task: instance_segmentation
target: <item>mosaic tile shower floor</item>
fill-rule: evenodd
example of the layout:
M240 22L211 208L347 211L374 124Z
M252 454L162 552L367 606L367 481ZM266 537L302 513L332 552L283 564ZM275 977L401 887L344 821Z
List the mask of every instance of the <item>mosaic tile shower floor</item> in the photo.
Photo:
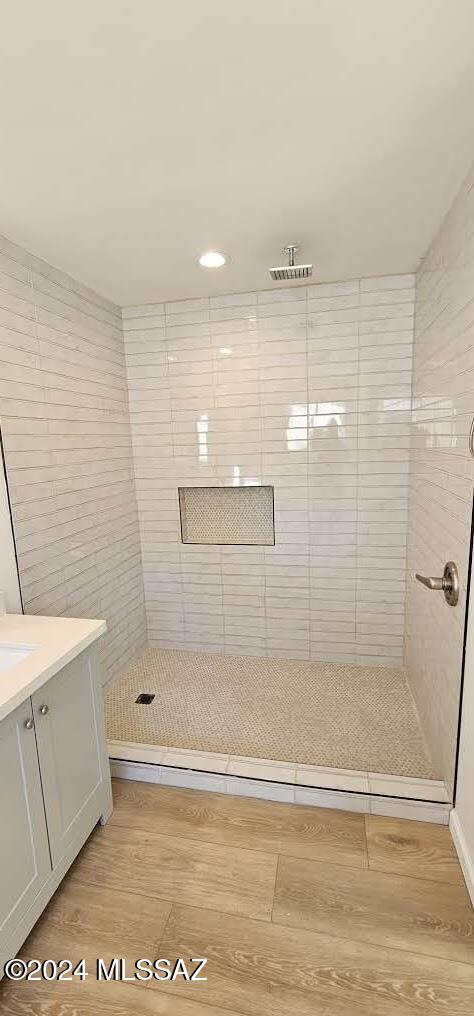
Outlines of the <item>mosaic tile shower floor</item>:
M428 779L438 778L428 758L410 691L402 669L265 658L240 657L161 649L146 649L121 679L108 688L105 700L108 739L268 759L280 759L302 764L371 771ZM156 695L150 706L136 705L135 700L141 691Z

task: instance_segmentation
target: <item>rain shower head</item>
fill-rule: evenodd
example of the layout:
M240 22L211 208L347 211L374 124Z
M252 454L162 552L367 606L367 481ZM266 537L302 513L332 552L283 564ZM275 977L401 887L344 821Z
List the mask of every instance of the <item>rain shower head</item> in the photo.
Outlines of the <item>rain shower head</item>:
M294 260L296 251L299 249L296 244L290 244L284 248L284 252L288 255L288 265L268 268L270 275L273 281L295 280L307 278L312 275L313 264L299 265L295 265Z

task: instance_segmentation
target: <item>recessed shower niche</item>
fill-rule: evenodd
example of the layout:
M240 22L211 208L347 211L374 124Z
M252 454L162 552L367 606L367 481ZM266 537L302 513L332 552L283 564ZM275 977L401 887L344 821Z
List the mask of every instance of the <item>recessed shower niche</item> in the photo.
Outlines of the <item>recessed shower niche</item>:
M227 545L256 545L273 546L275 542L274 519L274 495L273 486L250 485L235 487L178 487L182 544Z

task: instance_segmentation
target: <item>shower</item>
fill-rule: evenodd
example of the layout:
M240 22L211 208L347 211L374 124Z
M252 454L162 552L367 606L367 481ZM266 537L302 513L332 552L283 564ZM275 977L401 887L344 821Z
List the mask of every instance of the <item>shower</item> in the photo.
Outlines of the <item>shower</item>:
M313 264L295 265L295 254L299 249L296 244L289 244L283 249L284 253L288 255L288 265L272 267L269 268L270 275L273 281L292 281L307 278L312 275Z

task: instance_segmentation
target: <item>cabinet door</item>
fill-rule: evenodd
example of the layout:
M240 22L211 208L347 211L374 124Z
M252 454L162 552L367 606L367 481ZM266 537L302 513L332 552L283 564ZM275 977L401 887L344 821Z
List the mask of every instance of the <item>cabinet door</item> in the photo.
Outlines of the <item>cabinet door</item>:
M69 852L74 842L80 846L95 824L100 814L98 802L101 797L106 763L102 705L99 692L95 653L86 651L65 667L32 696L44 799L53 867Z
M0 723L0 953L10 940L16 927L31 905L51 871L51 865L34 727L31 700L29 699Z

